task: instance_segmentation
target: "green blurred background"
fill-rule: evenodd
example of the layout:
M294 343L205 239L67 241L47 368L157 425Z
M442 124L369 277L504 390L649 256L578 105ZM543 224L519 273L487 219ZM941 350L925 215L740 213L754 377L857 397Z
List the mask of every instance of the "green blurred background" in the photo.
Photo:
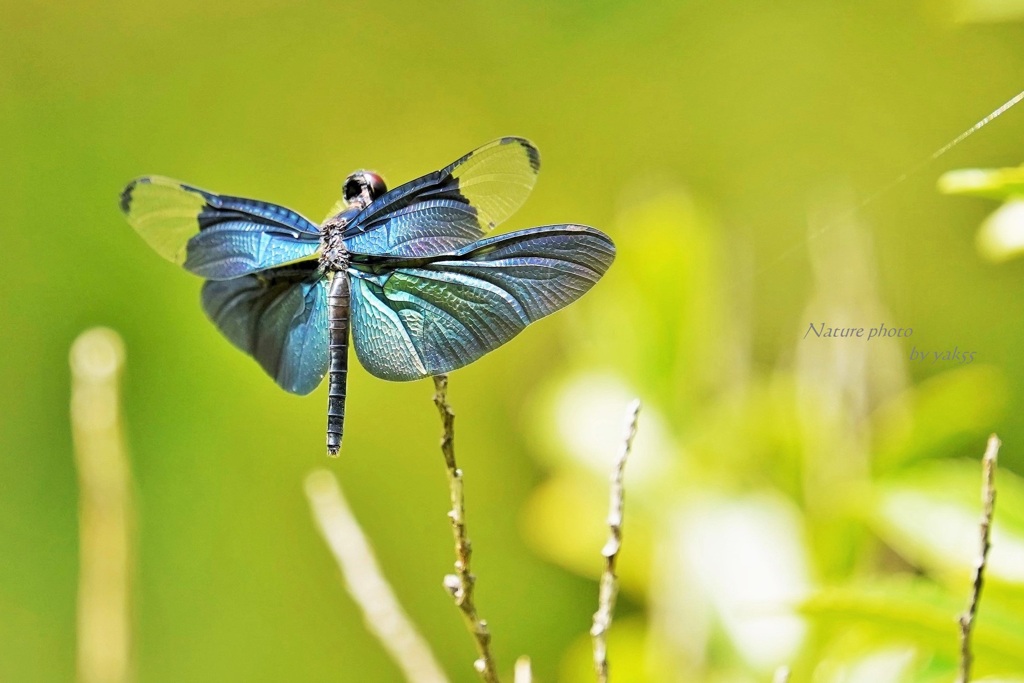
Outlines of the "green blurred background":
M1024 30L1013 2L649 2L289 3L266 0L150 3L6 2L0 24L0 228L4 235L0 355L0 682L74 680L78 497L68 418L68 347L82 329L105 324L124 336L128 357L123 396L138 506L134 658L138 681L393 681L400 673L365 629L311 520L301 483L309 470L326 466L336 472L400 599L455 681L474 681L472 645L440 580L452 565L447 493L430 382L387 384L353 367L343 457L324 459L325 389L302 399L284 393L207 322L198 304L200 281L164 262L133 233L118 211L117 194L132 177L155 172L218 191L280 202L318 221L336 200L343 177L356 168L376 168L394 185L433 170L497 136L524 135L541 148L544 170L533 196L503 230L568 220L598 226L616 240L620 255L607 277L584 299L450 378L482 610L503 672L520 653L532 655L536 681L589 681L587 631L595 606L607 478L628 397L646 402L628 485L622 597L610 647L617 680L767 681L777 663L793 664L795 681L949 680L956 653L955 614L966 600L980 477L976 461L991 430L1003 437L1000 522L1006 558L994 563L989 636L979 630L979 673L1020 675L1024 593L1024 487L1011 471L1024 471L1024 264L989 264L974 249L974 231L995 204L937 193L937 176L953 168L1015 166L1024 160L1024 108L1010 113L856 212L852 209L1024 87ZM912 339L800 341L810 322L914 328ZM910 350L944 350L976 351L974 363L910 363Z

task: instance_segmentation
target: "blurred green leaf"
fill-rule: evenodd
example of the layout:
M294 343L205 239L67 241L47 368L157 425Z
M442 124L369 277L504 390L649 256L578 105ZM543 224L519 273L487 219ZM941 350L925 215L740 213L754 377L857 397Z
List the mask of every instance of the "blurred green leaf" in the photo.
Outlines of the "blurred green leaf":
M1024 166L997 169L964 169L949 171L942 175L938 181L938 189L947 194L957 194L1003 200L1024 196Z
M979 553L981 504L981 465L978 461L945 460L923 464L884 479L878 483L870 514L870 522L877 533L892 547L913 564L941 576L951 574L954 582L965 589ZM996 472L997 502L992 531L992 548L989 554L987 573L988 579L1018 586L1024 592L1024 481L1008 469Z
M979 253L990 261L1002 262L1020 255L1024 250L1024 166L999 169L967 169L951 171L940 177L938 184L940 190L948 194L957 194L1003 200L1004 204L983 221L976 238Z
M966 445L969 438L979 439L1003 413L1008 399L1008 388L1002 372L990 365L969 365L940 373L910 388L879 406L872 415L875 438L872 464L876 473L883 474L919 459Z
M825 589L801 605L800 611L824 629L835 632L856 628L880 638L898 637L951 662L956 662L959 652L957 617L966 606L967 595L956 596L923 579L906 577L878 580L871 585ZM1024 617L1018 612L1009 613L983 599L981 609L973 634L973 649L976 657L975 670L981 675L1024 672Z
M999 263L1020 255L1024 250L1024 199L1010 199L992 213L982 222L976 237L977 246L981 255L991 261Z

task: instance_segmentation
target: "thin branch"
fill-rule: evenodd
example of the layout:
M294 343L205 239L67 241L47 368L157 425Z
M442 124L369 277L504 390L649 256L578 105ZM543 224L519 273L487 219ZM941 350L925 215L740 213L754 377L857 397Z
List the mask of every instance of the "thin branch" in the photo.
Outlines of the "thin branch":
M380 641L404 674L406 680L415 683L446 683L447 679L425 641L405 613L380 569L369 543L348 506L335 476L327 470L321 469L309 474L305 482L305 490L317 525L341 569L347 590L361 610L368 628Z
M610 507L607 519L610 535L602 550L602 554L605 559L605 567L600 580L599 597L599 609L595 612L590 633L592 637L594 665L598 683L608 683L608 664L606 635L611 626L618 587L615 571L616 564L622 541L622 529L624 509L624 474L626 461L630 453L637 430L637 423L641 406L640 400L635 400L628 405L625 436L618 456L614 464L611 476Z
M532 683L531 659L527 656L523 655L518 658L515 664L514 675L514 683Z
M491 636L487 624L477 613L473 598L474 594L475 577L471 572L470 565L472 550L466 529L463 488L463 474L457 465L454 447L454 415L447 401L448 375L434 376L435 394L433 399L441 417L443 432L440 446L445 460L450 493L451 509L448 514L451 523L455 544L455 573L444 576L444 585L462 614L467 627L474 639L478 655L473 667L485 683L498 683L497 666L490 646Z
M968 683L973 659L971 648L971 638L973 626L977 613L984 580L984 573L991 544L990 539L995 504L996 492L994 480L998 454L1001 443L996 435L992 434L989 438L983 460L983 476L982 493L983 513L980 526L981 548L975 567L970 598L966 611L959 617L961 647L960 668L957 683Z
M773 678L773 683L788 683L790 676L790 670L788 666L782 665L776 669Z
M133 511L131 473L123 434L120 401L120 381L125 359L123 343L118 335L110 329L96 328L82 333L71 346L70 357L72 373L71 418L75 461L79 483L79 580L77 606L78 680L82 683L121 683L131 679L131 592Z

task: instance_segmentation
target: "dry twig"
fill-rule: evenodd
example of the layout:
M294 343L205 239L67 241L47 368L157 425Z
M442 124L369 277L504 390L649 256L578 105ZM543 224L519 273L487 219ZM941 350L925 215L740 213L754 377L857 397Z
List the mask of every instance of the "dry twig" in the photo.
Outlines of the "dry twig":
M973 657L971 650L971 636L974 622L977 614L984 578L984 573L991 544L990 539L996 495L995 483L994 479L998 454L1001 443L996 435L992 434L989 438L983 460L983 476L982 493L983 513L980 526L981 548L975 567L970 598L966 611L959 618L961 649L960 668L957 683L968 683Z
M124 348L120 337L110 329L96 328L82 333L72 345L70 356L72 375L71 418L75 461L79 482L79 516L80 552L78 603L78 680L82 683L121 683L131 679L131 623L130 592L132 568L131 542L133 518L131 473L123 435L119 393L120 378L124 363Z
M447 679L425 641L402 608L382 573L367 539L347 504L336 478L331 472L321 469L310 473L306 479L305 488L313 515L323 536L341 569L349 593L362 611L368 628L377 637L410 682L417 683L446 683Z
M479 617L473 600L475 579L470 569L472 549L466 530L463 489L463 474L457 465L454 447L454 415L447 401L448 375L434 376L435 391L434 400L442 420L443 432L441 447L446 466L450 493L451 509L448 515L451 522L455 545L455 573L444 576L444 585L453 598L463 617L467 627L475 641L478 657L474 662L474 667L485 683L498 683L496 664L490 645L491 637L486 621Z
M641 405L639 400L635 400L628 406L626 433L618 456L614 464L611 476L610 507L607 519L610 535L602 550L605 561L605 568L601 576L599 592L599 609L594 615L591 631L595 672L599 683L608 683L608 667L606 635L611 625L617 593L617 578L615 573L617 558L621 547L624 506L624 487L623 482L625 465L633 445Z

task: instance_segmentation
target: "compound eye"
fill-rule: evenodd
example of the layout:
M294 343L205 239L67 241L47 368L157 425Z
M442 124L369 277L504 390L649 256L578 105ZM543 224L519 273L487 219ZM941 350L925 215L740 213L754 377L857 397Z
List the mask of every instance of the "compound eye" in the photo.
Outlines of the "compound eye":
M375 200L384 194L387 190L386 184L382 177L375 173L371 172L363 172L364 180L369 191L371 200Z
M362 195L363 189L365 182L360 172L349 176L344 183L342 189L343 198L347 202L351 202Z
M349 176L343 185L342 192L345 202L350 203L364 196L364 192L372 202L386 192L386 186L383 179L375 173L367 171L359 171Z

